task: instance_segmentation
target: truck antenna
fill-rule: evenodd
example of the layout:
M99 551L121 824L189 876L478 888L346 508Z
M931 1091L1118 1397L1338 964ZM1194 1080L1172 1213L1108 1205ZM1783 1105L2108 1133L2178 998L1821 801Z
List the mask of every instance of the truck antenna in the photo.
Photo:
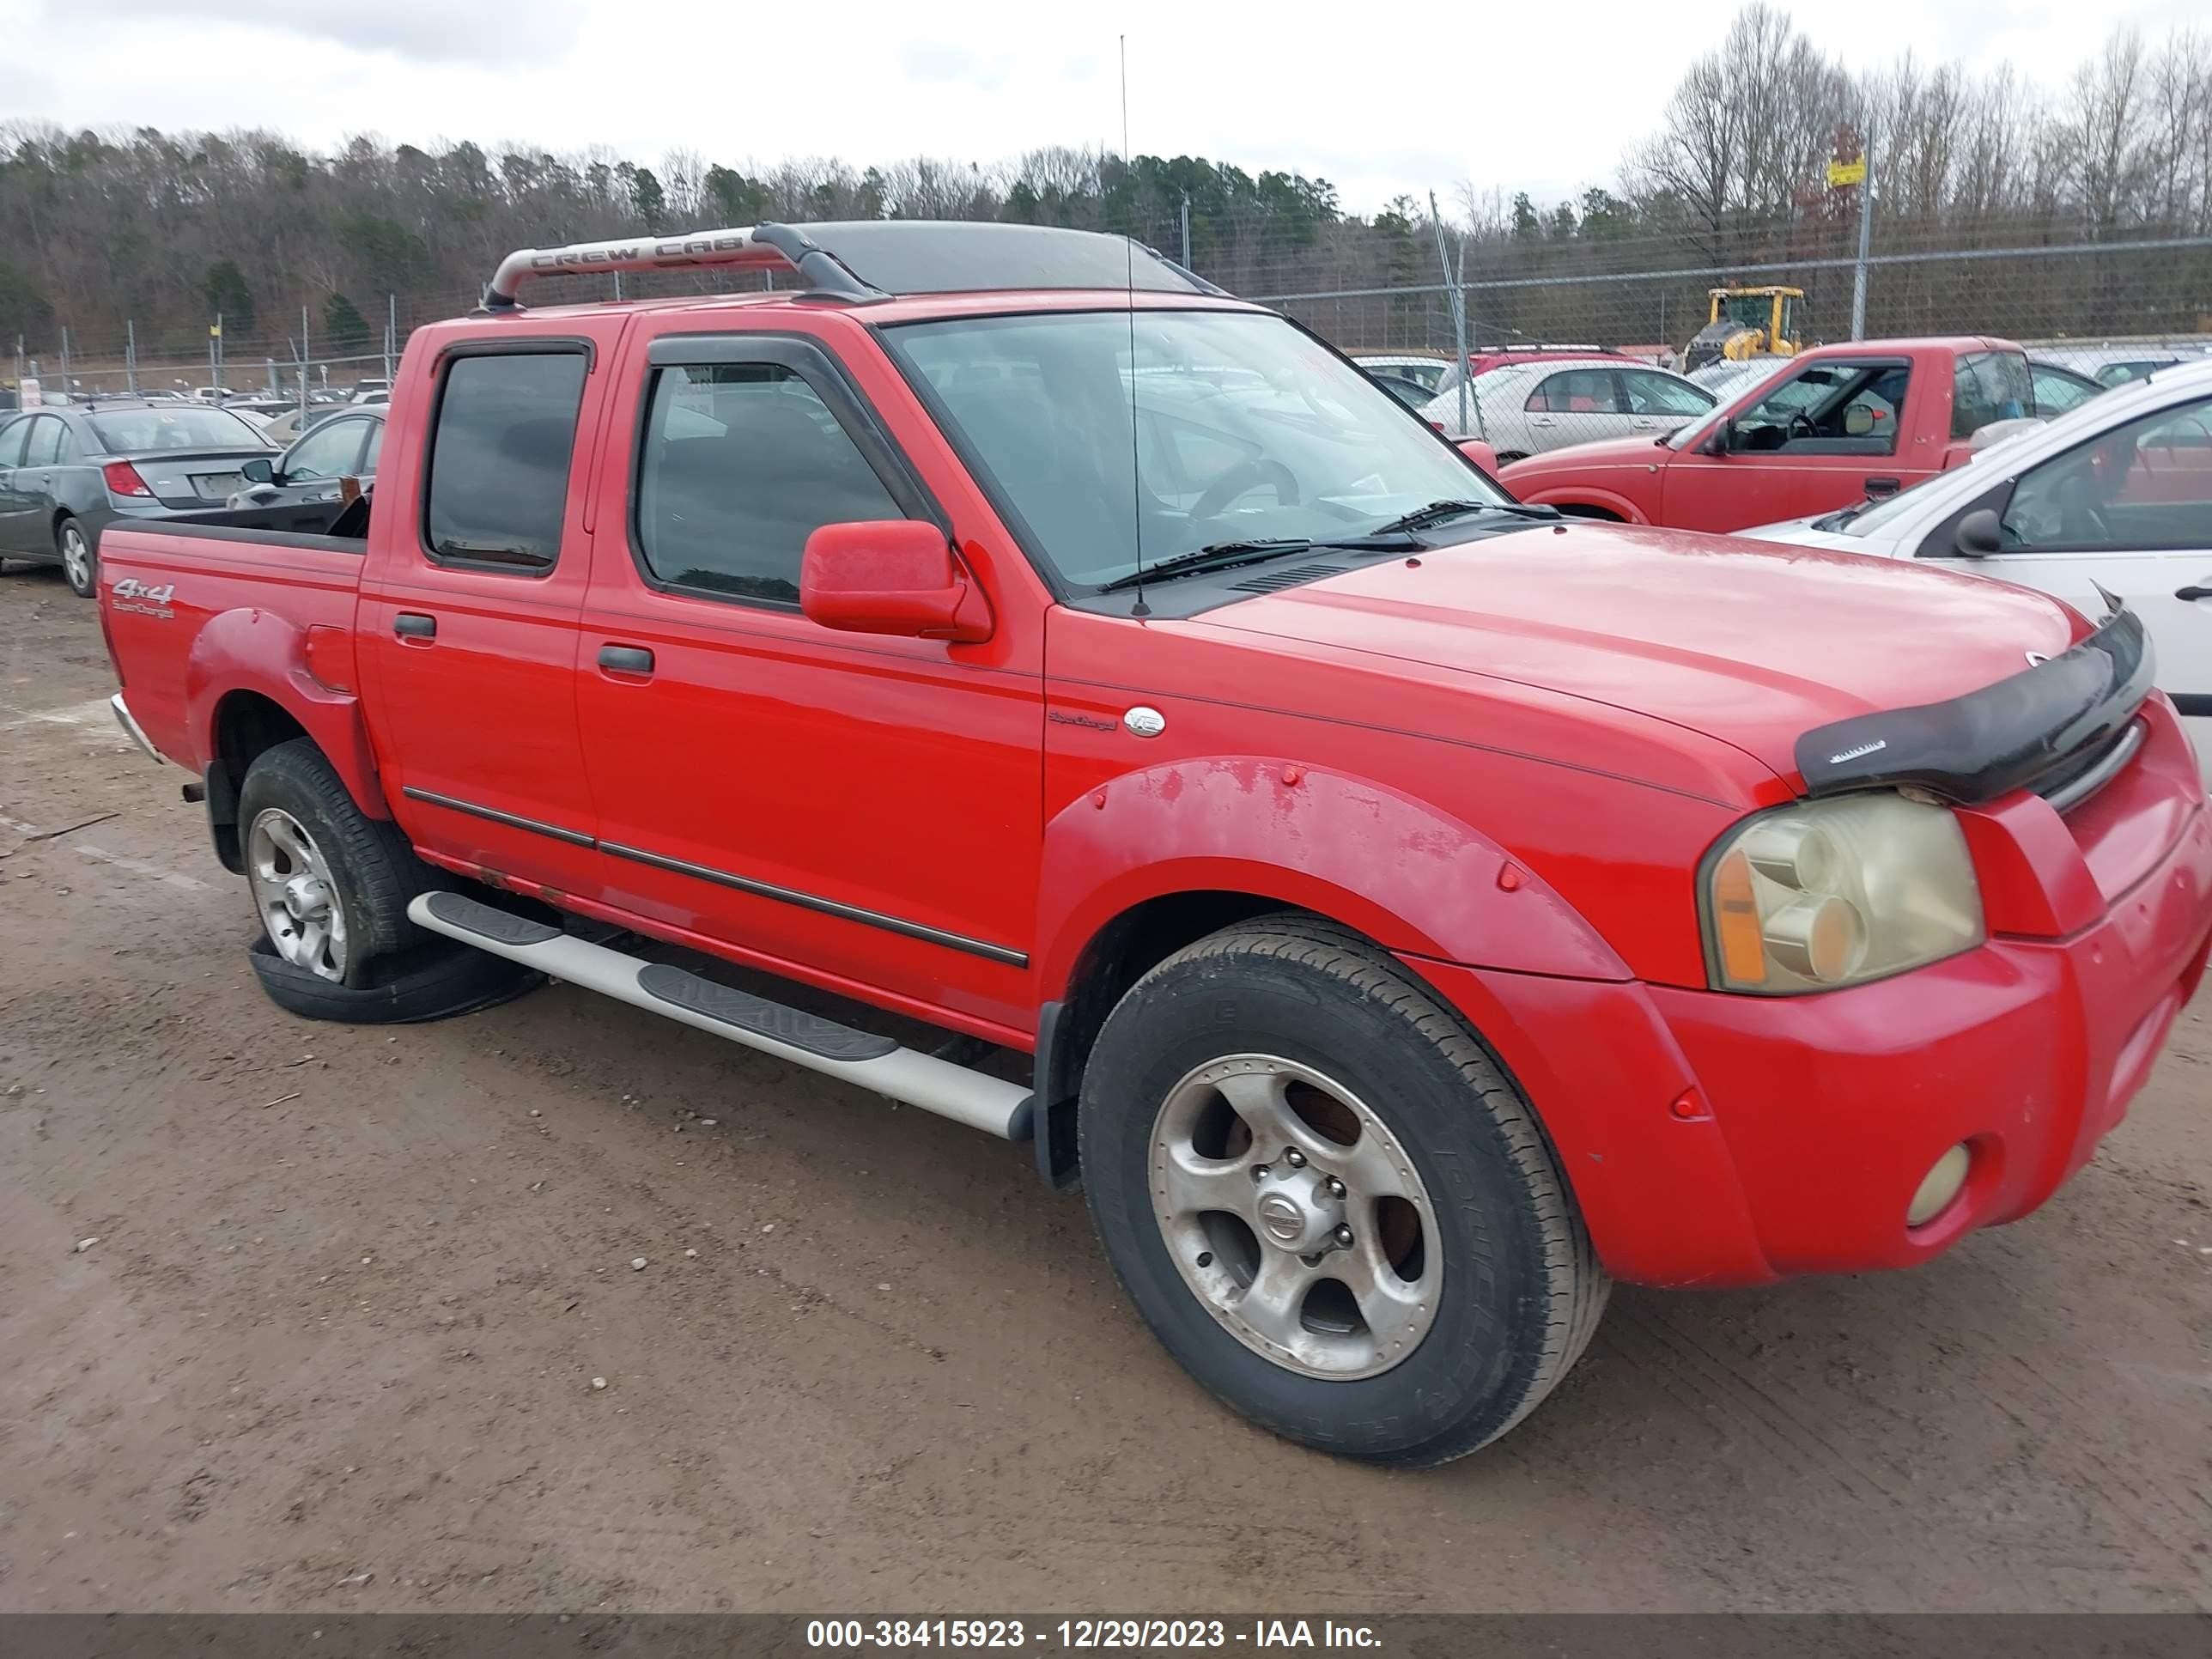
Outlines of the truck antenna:
M1133 228L1125 223L1125 287L1127 295L1129 348L1129 410L1131 422L1133 521L1135 554L1133 617L1143 617L1152 614L1143 592L1142 489L1139 475L1140 449L1136 403L1139 381L1137 372ZM1125 198L1133 210L1128 119L1126 33L1119 36L1121 103Z

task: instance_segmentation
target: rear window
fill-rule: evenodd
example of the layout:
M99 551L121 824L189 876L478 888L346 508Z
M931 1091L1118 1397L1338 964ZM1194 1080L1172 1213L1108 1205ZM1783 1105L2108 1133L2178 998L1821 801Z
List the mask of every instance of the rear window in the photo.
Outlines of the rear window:
M2035 398L2025 355L1990 351L1962 356L1955 363L1951 436L1964 439L1994 422L2030 416L2035 412Z
M122 454L172 450L236 448L258 453L269 447L257 430L237 416L222 410L179 404L134 410L107 410L88 416L88 423L100 447L108 453Z
M573 446L587 363L581 350L465 355L454 360L445 374L430 447L425 518L428 549L441 561L543 571L558 558Z

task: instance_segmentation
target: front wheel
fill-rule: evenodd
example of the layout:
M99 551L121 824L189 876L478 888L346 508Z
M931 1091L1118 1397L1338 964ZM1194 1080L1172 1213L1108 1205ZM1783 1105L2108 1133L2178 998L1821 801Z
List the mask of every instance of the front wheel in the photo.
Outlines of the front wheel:
M68 585L79 597L90 598L94 594L96 580L96 557L90 540L81 524L72 517L64 517L58 521L54 532L56 547Z
M1139 1312L1180 1364L1214 1395L1270 1430L1321 1449L1392 1465L1437 1464L1474 1450L1510 1429L1555 1386L1588 1342L1609 1290L1557 1164L1527 1103L1458 1018L1394 959L1352 933L1313 918L1285 915L1224 931L1176 953L1143 978L1109 1016L1087 1066L1078 1118L1086 1193L1106 1254Z

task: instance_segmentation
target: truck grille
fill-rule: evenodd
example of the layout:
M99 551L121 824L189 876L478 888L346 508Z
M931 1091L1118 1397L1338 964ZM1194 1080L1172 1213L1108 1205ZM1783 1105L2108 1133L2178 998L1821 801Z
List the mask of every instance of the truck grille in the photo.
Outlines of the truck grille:
M2029 786L2063 814L2088 800L2120 773L2142 745L2146 733L2142 720L2132 720L2108 740L2067 757Z

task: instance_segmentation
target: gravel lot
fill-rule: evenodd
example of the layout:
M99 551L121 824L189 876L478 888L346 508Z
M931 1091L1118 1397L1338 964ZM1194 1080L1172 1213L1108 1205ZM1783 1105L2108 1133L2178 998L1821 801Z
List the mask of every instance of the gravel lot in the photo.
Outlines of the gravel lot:
M757 1609L901 1613L1858 1608L2204 1610L2212 1601L2212 991L2199 996L2128 1123L2051 1206L1917 1273L1702 1296L1620 1291L1589 1355L1554 1398L1504 1444L1437 1474L1388 1474L1325 1461L1251 1431L1186 1383L1116 1295L1079 1203L1041 1190L1027 1153L566 987L457 1021L392 1032L299 1023L264 1000L246 963L249 907L208 852L200 814L114 730L96 614L45 569L0 575L0 1610Z

